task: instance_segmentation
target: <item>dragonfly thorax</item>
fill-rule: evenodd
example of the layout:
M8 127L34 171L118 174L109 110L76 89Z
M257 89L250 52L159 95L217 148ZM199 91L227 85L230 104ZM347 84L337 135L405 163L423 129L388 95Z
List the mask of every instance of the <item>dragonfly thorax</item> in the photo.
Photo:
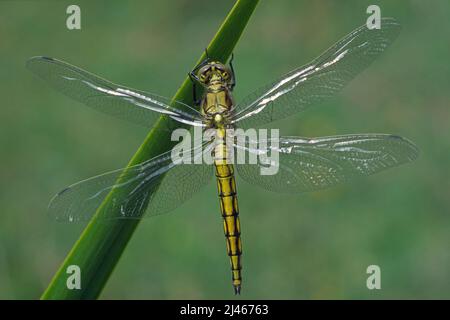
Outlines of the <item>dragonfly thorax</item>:
M231 93L234 85L234 75L231 67L229 67L218 61L212 60L214 61L205 60L201 65L194 70L194 78L205 88L201 103L201 111L205 118L208 127L213 128L226 128L230 126L231 112L234 105Z
M232 113L233 103L232 97L230 92L227 88L214 92L206 91L203 97L202 102L202 112L209 123L208 122L208 127L218 128L222 128L229 127Z

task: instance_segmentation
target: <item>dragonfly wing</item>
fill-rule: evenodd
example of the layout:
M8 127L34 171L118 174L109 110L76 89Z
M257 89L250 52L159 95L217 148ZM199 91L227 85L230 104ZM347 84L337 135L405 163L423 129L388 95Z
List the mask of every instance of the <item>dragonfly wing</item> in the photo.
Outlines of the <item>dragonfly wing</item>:
M304 110L313 104L321 102L339 91L358 74L380 55L397 36L400 30L400 26L393 18L383 18L381 22L381 29L375 29L369 30L366 25L361 26L346 36L310 63L285 75L271 84L261 88L248 96L236 106L234 122L243 128L256 127L294 114Z
M203 127L201 114L190 106L178 101L171 102L169 99L149 93L118 85L65 62L52 58L38 56L29 59L26 64L29 69L47 82L57 90L70 97L86 105L104 113L148 127L152 127L154 123L161 114L165 115L180 122Z
M72 185L58 193L51 201L49 207L49 214L59 221L78 221L89 220L98 210L97 217L103 220L118 219L139 219L143 217L153 216L171 211L187 200L209 182L213 172L212 166L201 164L183 164L172 161L171 151L132 167L114 171L85 180ZM205 152L211 152L211 146L206 144L199 148L192 149L192 157L199 157ZM104 202L106 197L113 197L108 201Z
M319 190L362 176L366 176L414 160L418 155L418 149L413 143L399 136L380 134L356 134L316 138L280 137L278 147L273 147L272 141L266 141L264 146L255 147L248 140L246 144L236 145L236 152L245 152L254 154L272 156L274 151L278 153L280 159L276 162L279 164L278 171L275 175L261 175L261 168L268 168L268 160L258 161L258 164L237 164L237 170L241 177L249 183L258 185L267 190L279 192L295 193Z

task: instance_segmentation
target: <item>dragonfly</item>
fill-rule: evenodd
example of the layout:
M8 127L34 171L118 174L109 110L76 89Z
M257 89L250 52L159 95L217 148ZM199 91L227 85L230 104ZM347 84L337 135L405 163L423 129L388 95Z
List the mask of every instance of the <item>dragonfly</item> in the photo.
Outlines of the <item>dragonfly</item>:
M219 202L235 294L240 294L242 282L242 246L235 176L235 169L243 180L270 191L296 194L324 189L356 178L370 175L415 160L419 149L409 140L393 134L352 134L313 138L285 136L257 140L232 139L230 144L219 138L229 135L227 131L238 128L244 129L257 128L304 111L330 98L341 90L357 75L369 66L399 36L400 24L394 18L382 18L380 29L370 29L365 25L354 30L309 63L290 72L252 93L236 104L231 93L236 83L232 60L227 63L208 57L189 73L193 83L195 103L191 105L116 84L63 61L43 56L30 58L26 63L29 69L63 94L99 111L152 128L161 116L172 120L176 127L167 126L167 130L186 126L204 131L211 130L217 133L213 138L199 141L189 150L196 161L209 154L213 157L212 163L174 161L170 150L136 165L102 174L71 185L54 196L49 205L49 213L60 221L81 221L89 219L95 214L98 219L139 219L172 211L209 183L214 175L217 182ZM231 163L228 156L235 149L249 156L279 153L277 174L263 175L260 170L268 165L262 161L254 163ZM203 90L202 96L197 100L195 86ZM267 142L276 142L277 147Z

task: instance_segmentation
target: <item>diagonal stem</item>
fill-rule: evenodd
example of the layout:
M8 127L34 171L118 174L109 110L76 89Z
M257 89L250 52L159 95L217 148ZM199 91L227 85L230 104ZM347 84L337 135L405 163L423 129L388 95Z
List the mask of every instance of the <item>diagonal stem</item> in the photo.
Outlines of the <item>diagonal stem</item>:
M113 189L99 208L69 253L40 299L96 299L100 294L138 224L139 219L125 220L116 220L105 222L98 219L103 210L107 210L109 202L114 198L118 199L125 196L124 192ZM233 7L207 48L208 55L224 63L229 57L257 4L259 0L238 0ZM170 133L162 129L167 128L172 120L161 117L146 138L130 161L127 167L137 164L154 157L170 149L174 145L170 140ZM69 275L66 271L69 265L76 265L80 267L81 273L81 290L68 290L66 282ZM173 99L192 105L193 101L192 92L192 85L191 80L187 77L176 93ZM198 62L202 61L206 56L204 51Z

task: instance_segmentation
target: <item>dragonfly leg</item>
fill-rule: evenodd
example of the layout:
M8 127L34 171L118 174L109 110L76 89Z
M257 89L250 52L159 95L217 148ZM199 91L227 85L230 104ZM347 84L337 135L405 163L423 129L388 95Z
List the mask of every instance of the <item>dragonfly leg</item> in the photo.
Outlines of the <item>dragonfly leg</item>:
M197 105L196 90L196 82L193 77L194 77L192 71L188 73L188 75L192 83L192 94L193 100L195 105Z
M236 84L235 72L234 70L233 63L234 57L234 53L232 53L231 56L229 63L232 75L231 84L230 83L231 89L232 90L233 90Z
M198 78L192 71L188 73L188 75L192 83L192 91L193 101L195 106L199 106L201 102L201 98L197 98L197 86Z
M200 68L204 66L211 60L207 50L207 48L205 48L205 54L206 58L202 61L191 71L187 74L192 82L193 86L193 100L195 105L197 106L201 104L201 100L199 97L197 100L197 92L196 87L197 83L200 83L200 79L198 77L197 73Z
M199 69L207 64L211 61L211 59L208 53L207 48L205 48L205 54L206 58L199 63L190 73L194 76L194 77L198 82L197 72Z

